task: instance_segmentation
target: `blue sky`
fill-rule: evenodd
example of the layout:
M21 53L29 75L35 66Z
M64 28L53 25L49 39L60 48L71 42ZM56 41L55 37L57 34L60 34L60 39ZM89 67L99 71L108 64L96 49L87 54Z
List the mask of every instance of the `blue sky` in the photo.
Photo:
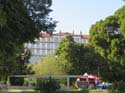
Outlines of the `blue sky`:
M53 4L51 8L53 9L53 13L52 11L50 15L54 20L57 20L58 22L56 29L57 33L58 32L61 30L63 32L73 32L73 31L78 34L82 31L82 34L88 34L91 26L93 24L97 21L101 19L103 19L108 16L111 15L118 9L124 5L124 2L121 0L53 0Z

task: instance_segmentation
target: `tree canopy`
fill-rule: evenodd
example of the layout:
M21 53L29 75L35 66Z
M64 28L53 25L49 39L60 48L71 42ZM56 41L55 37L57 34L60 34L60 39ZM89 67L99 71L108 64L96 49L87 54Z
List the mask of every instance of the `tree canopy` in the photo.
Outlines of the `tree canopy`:
M59 47L56 49L55 54L56 55L57 55L60 61L60 62L64 68L67 73L69 73L69 72L71 68L71 62L74 62L74 58L75 54L74 55L75 51L74 53L75 50L74 41L71 35L68 35L62 39L59 44Z
M23 44L27 42L33 42L34 40L34 38L38 38L41 31L45 31L49 33L52 33L54 30L55 25L56 25L54 20L53 22L51 17L50 19L48 16L51 11L50 7L52 4L51 0L0 0L0 51L5 53L9 50L11 52L12 52L14 48L15 50L15 46Z
M124 6L119 9L111 16L106 17L104 20L101 20L92 25L90 29L90 36L89 41L91 45L95 48L97 52L101 54L107 61L106 64L107 62L108 69L110 74L110 78L107 79L112 81L117 80L117 81L124 80L125 68L125 37L125 6Z
M68 35L64 37L59 44L58 48L56 49L55 53L58 57L59 59L59 63L64 67L68 74L70 74L81 75L86 72L88 73L97 75L98 73L97 74L98 70L98 67L100 67L100 70L104 72L104 68L102 68L102 64L104 66L106 65L102 63L105 61L103 61L103 57L99 56L101 55L97 53L94 51L94 48L88 45L84 46L86 45L74 42L74 40L72 36L73 35Z
M50 54L52 55L48 55L47 57L41 58L41 60L36 63L33 64L33 71L36 73L34 74L41 75L62 75L67 74L64 69L62 65L60 63L58 59L56 59L54 54Z
M89 40L90 42L102 56L106 57L106 58L121 62L121 64L124 64L125 60L125 55L124 57L125 51L125 47L124 49L125 41L125 20L124 22L125 18L125 6L123 6L123 7L117 10L114 14L114 15L108 17L104 20L101 20L92 25L90 31L90 38Z
M29 69L27 66L29 57L25 57L27 58L24 60L21 59L22 55L23 51L22 53L24 43L30 42L34 42L35 38L38 38L41 31L43 31L52 34L53 30L54 32L54 28L56 25L56 21L53 21L52 18L49 17L49 14L52 10L50 8L52 4L52 0L0 0L0 75L1 73L0 79L3 78L4 78L11 74L24 74L28 73ZM19 69L23 69L22 71Z

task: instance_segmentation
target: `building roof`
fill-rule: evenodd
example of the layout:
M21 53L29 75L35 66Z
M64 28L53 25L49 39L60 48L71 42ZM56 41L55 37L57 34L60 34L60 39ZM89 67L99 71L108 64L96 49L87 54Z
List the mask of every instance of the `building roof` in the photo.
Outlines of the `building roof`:
M51 35L47 33L43 32L44 33L40 33L40 37L44 37L42 38L46 37L59 36L64 36L70 34L74 36L72 37L81 37L87 39L89 38L89 35L85 34L83 35L77 34L66 32L53 33L52 35Z

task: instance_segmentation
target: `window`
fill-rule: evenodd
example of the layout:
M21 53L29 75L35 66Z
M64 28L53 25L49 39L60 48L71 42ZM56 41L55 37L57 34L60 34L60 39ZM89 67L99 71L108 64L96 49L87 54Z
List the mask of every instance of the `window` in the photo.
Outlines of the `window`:
M42 55L42 50L40 48L40 55Z
M40 36L39 40L42 41L42 38Z
M45 55L49 54L48 53L48 50L45 50Z
M54 42L59 42L59 37L54 37Z
M75 43L76 42L79 42L80 40L80 38L74 38Z
M48 38L44 38L44 41L47 42L48 40Z
M36 43L38 49L39 47L40 49L40 43Z
M45 42L45 38L42 38L42 42Z
M51 42L53 42L53 38L51 36L50 41Z
M50 42L50 38L48 36L47 41L48 42Z
M42 50L42 55L45 55L45 50Z
M33 48L37 48L37 44L33 44Z
M87 39L83 39L82 42L84 43L88 43L88 40Z
M42 48L42 43L40 43L40 48Z
M45 43L42 43L42 48L45 48Z
M34 50L33 51L32 49L31 54L34 55Z
M50 43L47 43L47 48L50 49Z
M59 47L58 46L58 43L55 43L55 48Z
M36 55L40 55L40 50L38 48L36 51Z
M53 48L56 49L58 47L58 43L54 43L53 46L54 44Z
M38 52L34 49L32 52L33 55L36 55L37 53Z
M50 49L53 49L53 45L54 44L50 43Z

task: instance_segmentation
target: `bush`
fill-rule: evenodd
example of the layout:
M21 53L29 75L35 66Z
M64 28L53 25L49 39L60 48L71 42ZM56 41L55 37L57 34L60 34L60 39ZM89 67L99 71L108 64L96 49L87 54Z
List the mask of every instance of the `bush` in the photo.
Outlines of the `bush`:
M125 82L121 81L117 82L114 82L112 86L111 93L121 93L125 92Z
M36 84L36 78L24 78L24 86L28 86L29 83L33 86L37 85Z
M24 83L24 78L16 77L10 77L10 84L13 85L17 85L22 86Z
M51 78L50 76L48 79L39 79L37 80L37 84L35 89L38 91L40 91L40 93L53 93L58 89L60 89L60 85L59 84L56 80Z
M77 88L83 89L87 89L89 85L89 82L85 81L76 81Z

